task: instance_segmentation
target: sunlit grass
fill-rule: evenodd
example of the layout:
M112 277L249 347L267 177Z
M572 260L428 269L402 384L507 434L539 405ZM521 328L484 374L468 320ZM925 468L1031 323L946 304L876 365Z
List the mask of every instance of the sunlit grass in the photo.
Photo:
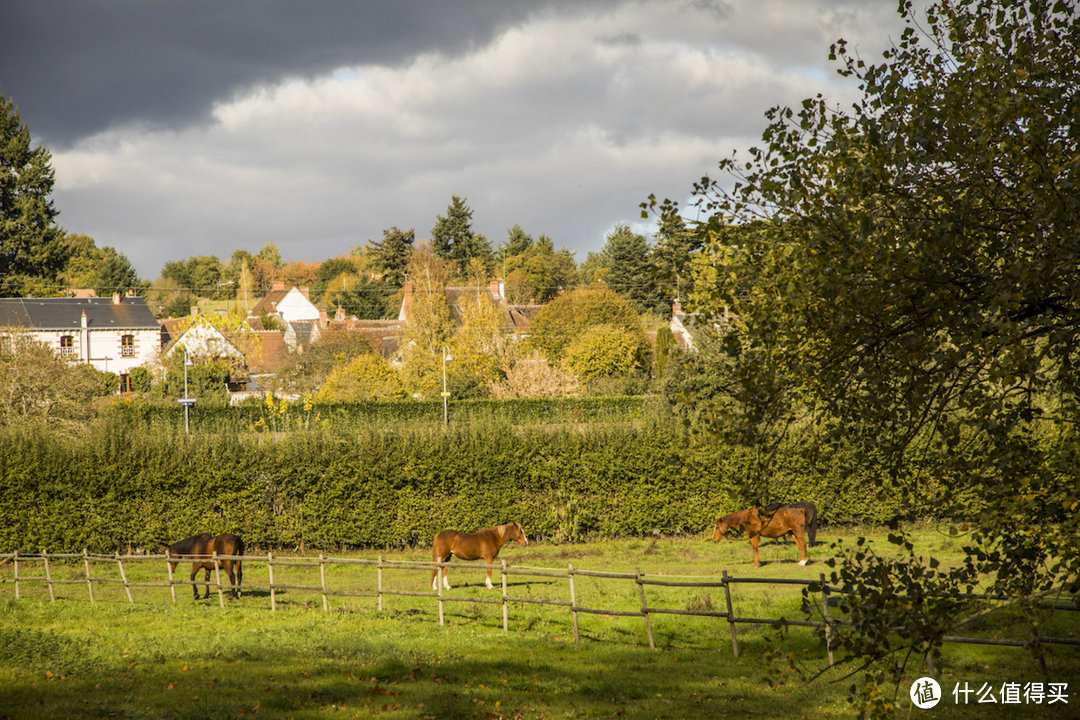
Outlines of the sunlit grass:
M178 586L175 605L167 588L132 587L133 605L119 583L95 583L95 604L90 604L81 561L53 564L54 577L84 581L58 587L54 604L41 582L21 584L22 599L14 600L11 563L0 568L0 716L25 717L365 717L808 717L850 717L844 668L828 670L822 641L811 629L790 628L781 644L770 626L738 626L740 656L733 655L727 622L720 618L651 616L657 651L649 651L642 618L580 614L581 641L575 644L568 608L511 604L508 633L503 631L500 606L446 602L446 626L440 626L434 598L386 596L381 614L373 597L329 597L327 613L319 591L285 590L277 593L277 612L271 612L265 561L245 561L245 594L220 606L214 585L209 600L193 600L189 586ZM753 568L745 538L715 544L702 537L628 539L600 543L507 545L500 556L512 566L642 572L654 577L694 576L819 579L832 538L857 534L850 529L825 528L808 567L799 567L793 544L762 543L762 568ZM952 646L939 673L942 684L1040 680L1040 669L1023 649ZM774 584L735 585L732 599L738 616L799 618L800 587ZM636 582L577 577L576 588L579 606L631 610L641 607ZM651 607L726 610L723 588L646 588ZM570 599L567 579L507 576L509 596ZM483 587L483 570L465 565L451 569L452 597L501 597L500 574L494 572L495 590ZM376 589L376 571L368 565L327 565L327 588ZM961 560L960 540L930 526L915 529L917 549L933 549L947 564ZM430 570L419 565L406 570L384 570L384 589L429 591ZM319 567L274 567L276 583L321 586ZM164 562L124 564L131 583L168 580ZM1058 681L1080 674L1078 654L1067 649L1055 653L1050 672ZM950 709L949 717L1017 717L1024 709L976 706ZM350 557L429 561L428 549L350 552ZM93 565L94 575L120 577L114 561ZM870 531L884 553L884 532ZM20 573L38 575L41 568L27 564ZM805 678L820 670L824 677L807 685ZM1075 631L1076 621L1067 621L1061 631ZM793 662L805 675L788 670Z

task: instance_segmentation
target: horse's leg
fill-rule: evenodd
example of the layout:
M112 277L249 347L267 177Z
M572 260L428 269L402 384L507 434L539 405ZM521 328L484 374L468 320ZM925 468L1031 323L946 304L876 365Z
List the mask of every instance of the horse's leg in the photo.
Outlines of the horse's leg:
M807 563L808 559L806 547L806 542L804 538L802 528L796 527L792 533L799 551L800 556L799 565L804 567Z
M234 566L235 562L230 560L226 562L226 568L230 583L230 595L234 598L238 597L236 587L236 580Z
M204 599L209 598L210 596L209 582L211 574L211 570L209 566L204 566L204 576L205 590Z
M760 562L758 552L758 546L760 539L760 535L755 534L751 535L750 542L752 549L754 560L752 565L756 567L760 565Z
M442 575L443 585L444 590L450 590L451 586L448 580L448 567L444 567L442 571ZM444 558L443 562L449 562L451 558L452 552Z
M493 588L492 577L492 568L490 567L493 562L494 557L489 558L485 558L485 563L489 566L486 570L486 586L489 590Z
M242 592L241 588L242 584L242 579L243 575L242 570L242 561L238 561L235 563L236 567L236 579L237 577L236 597L240 599Z
M199 597L197 589L197 585L195 584L197 575L199 568L197 564L193 564L189 580L191 582L195 601L199 599Z

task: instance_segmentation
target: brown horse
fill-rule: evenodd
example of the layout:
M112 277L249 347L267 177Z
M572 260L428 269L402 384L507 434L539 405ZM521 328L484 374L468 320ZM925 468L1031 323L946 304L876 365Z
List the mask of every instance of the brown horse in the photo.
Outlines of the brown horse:
M213 557L214 551L220 556L242 556L244 552L244 542L239 536L231 534L222 534L215 536L207 534L200 534L167 546L164 553L169 558L177 557L177 560L169 560L170 569L174 572L179 561L189 559L193 561L190 577L195 599L200 599L195 579L199 569L205 570L204 577L206 588L204 597L209 597L209 580L211 570L215 568ZM223 557L216 562L227 571L230 582L230 592L233 597L240 597L240 589L242 582L242 560Z
M433 563L449 562L452 555L462 560L470 561L482 558L489 566L507 541L514 540L523 545L527 545L528 541L520 523L514 522L468 533L452 530L443 530L436 534L433 544ZM438 590L437 578L439 567L434 567L432 574L432 590ZM451 589L447 578L448 568L444 566L442 575L444 589ZM491 579L492 568L488 567L486 571L486 585L489 589L493 587Z
M797 502L788 504L776 502L770 503L763 508L763 512L767 515L774 512L782 507L788 507L799 508L803 510L805 518L804 528L808 547L813 547L816 543L816 533L818 525L817 509L813 502L806 501Z
M791 532L800 553L799 566L807 563L806 543L804 537L806 518L804 509L785 506L770 514L761 512L755 507L729 514L717 520L714 527L713 540L718 542L730 528L745 527L749 535L754 558L753 566L759 566L758 544L761 537L777 538Z

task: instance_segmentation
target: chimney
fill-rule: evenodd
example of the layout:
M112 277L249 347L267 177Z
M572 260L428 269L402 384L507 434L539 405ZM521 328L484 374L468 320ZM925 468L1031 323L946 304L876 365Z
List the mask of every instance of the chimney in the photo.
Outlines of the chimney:
M490 286L490 291L492 295L495 299L501 299L500 284L499 280L491 280L489 284Z
M676 299L672 307L672 312L673 316L680 316L684 314L682 308L680 301Z
M272 285L272 290L285 290L285 283L282 281L274 281Z
M319 310L319 323L322 328L327 328L329 324L328 314L326 310Z
M112 304L117 305L121 304L122 301L120 292L113 292L112 300Z
M81 317L80 348L80 355L82 355L85 362L90 363L89 335L88 320L85 310L83 310Z

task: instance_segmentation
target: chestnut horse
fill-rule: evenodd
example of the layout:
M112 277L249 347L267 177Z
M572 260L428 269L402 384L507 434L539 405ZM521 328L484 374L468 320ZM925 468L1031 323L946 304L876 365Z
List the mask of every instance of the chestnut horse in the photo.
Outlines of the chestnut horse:
M817 510L815 504L806 500L788 504L776 502L770 503L763 508L764 514L770 514L783 507L801 508L804 512L805 520L804 528L808 547L813 547L816 543L816 532L818 525Z
M806 518L805 511L801 508L785 506L770 514L761 512L755 507L729 514L717 520L714 527L713 540L718 542L730 528L745 527L749 535L754 558L753 566L759 566L758 544L761 537L777 538L791 532L800 553L799 566L807 563L806 543L804 537Z
M170 569L174 572L179 561L189 559L193 561L190 577L195 600L200 599L195 579L199 569L205 569L204 580L206 584L205 598L210 596L209 584L210 572L215 566L213 555L214 551L220 556L242 556L244 552L244 542L239 536L231 534L222 534L215 536L207 534L200 534L166 546L165 553L168 559L176 556L177 560L169 560ZM239 597L242 580L242 560L223 557L217 561L227 572L230 580L230 594L234 597Z
M462 560L471 561L482 558L489 566L507 541L514 540L523 545L527 545L528 541L520 523L513 522L469 533L452 530L443 530L435 535L433 545L433 563L449 562L452 555ZM432 573L432 590L438 590L437 577L439 569L436 565ZM486 587L492 588L492 567L487 567L486 572ZM443 567L443 589L451 589L447 577L449 568Z

